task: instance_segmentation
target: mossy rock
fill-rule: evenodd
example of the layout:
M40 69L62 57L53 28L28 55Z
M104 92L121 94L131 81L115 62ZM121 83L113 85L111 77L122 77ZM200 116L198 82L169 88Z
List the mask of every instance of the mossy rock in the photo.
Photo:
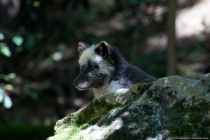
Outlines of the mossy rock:
M77 140L102 140L106 139L113 140L126 140L165 139L170 137L179 138L177 137L204 138L210 138L210 74L202 75L190 77L172 76L158 79L157 81L148 84L140 83L131 88L127 93L122 94L116 93L112 93L105 95L93 100L90 104L75 113L69 115L58 121L55 127L55 135L49 138L49 140L66 140L70 139Z

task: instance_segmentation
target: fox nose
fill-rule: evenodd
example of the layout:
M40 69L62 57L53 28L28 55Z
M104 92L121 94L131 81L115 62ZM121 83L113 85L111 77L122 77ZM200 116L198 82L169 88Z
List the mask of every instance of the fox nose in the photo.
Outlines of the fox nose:
M77 80L76 82L75 80L72 84L75 86L79 85L78 84Z

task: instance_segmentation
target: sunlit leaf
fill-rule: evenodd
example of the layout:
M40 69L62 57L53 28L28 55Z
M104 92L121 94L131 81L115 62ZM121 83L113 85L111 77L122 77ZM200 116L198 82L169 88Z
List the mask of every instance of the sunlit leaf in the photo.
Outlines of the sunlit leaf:
M53 54L52 57L54 61L57 61L61 60L62 56L63 58L63 54L61 52L57 52Z
M40 2L38 1L34 1L33 4L34 7L39 7L40 6Z
M5 38L3 33L0 33L0 40L4 40L4 38Z
M18 46L22 45L23 41L24 41L23 37L19 36L16 36L12 38L13 43L14 43Z
M11 53L9 49L6 45L6 43L0 43L0 52L6 56L9 57L11 56Z
M8 81L9 80L13 79L17 76L16 75L15 73L11 73L9 74L5 76L4 75L4 80Z
M0 103L4 102L3 101L3 99L4 95L2 94L0 94Z
M13 85L9 84L6 84L6 86L7 90L12 91L13 89Z
M4 94L4 90L0 87L0 103L4 102L3 101Z
M3 103L5 108L9 109L10 108L11 108L13 103L12 102L11 98L9 96L5 96L4 99L4 103Z

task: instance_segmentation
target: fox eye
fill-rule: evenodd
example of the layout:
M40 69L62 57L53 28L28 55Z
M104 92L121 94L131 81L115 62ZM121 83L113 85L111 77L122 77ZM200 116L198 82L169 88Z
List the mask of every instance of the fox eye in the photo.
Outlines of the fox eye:
M91 65L90 68L92 70L96 68L99 68L95 65Z

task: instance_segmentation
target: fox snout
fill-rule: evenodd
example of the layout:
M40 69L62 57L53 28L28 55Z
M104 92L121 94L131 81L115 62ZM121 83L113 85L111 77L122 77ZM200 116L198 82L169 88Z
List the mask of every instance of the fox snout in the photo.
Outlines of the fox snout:
M75 79L72 84L74 85L72 86L76 86L74 87L78 86L78 83Z
M76 87L74 88L76 88L80 90L85 90L89 88L89 81L88 83L89 79L90 78L88 78L86 73L84 72L80 72L79 74L73 82L72 84Z
M80 90L82 90L82 88L79 84L79 82L75 79L72 84L73 84L74 87Z
M74 87L80 90L85 89L85 87L82 87L80 83L79 85L79 82L76 80L74 80L72 84L73 84Z
M79 75L78 75L75 80L74 80L72 84L74 84L72 85L78 89L82 88L79 86L80 81L79 83Z

